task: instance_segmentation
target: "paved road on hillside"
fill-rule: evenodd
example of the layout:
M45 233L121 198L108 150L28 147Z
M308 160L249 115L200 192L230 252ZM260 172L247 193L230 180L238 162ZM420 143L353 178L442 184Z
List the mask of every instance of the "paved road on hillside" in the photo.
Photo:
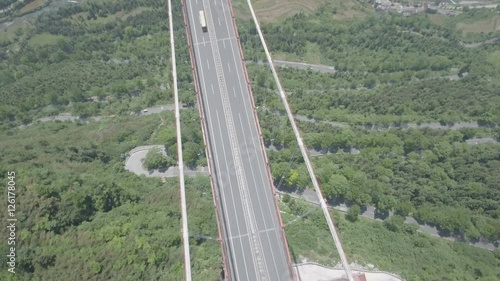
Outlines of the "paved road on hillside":
M205 126L211 158L211 164L222 226L222 237L226 250L229 267L229 275L232 280L242 281L247 280L292 281L287 252L272 191L271 181L267 173L267 169L251 98L248 90L238 44L227 0L186 0L185 5L187 12L189 29L200 89ZM203 32L200 23L199 10L204 10L207 20L208 32Z
M279 60L275 60L273 61L275 66L299 68L300 69L317 71L325 73L331 73L333 74L337 72L333 66L322 65L312 64L297 62L283 61Z

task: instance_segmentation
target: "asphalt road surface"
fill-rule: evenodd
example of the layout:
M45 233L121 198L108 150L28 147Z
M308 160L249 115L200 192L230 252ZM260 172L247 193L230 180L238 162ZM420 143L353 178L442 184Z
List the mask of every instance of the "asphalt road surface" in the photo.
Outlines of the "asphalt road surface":
M261 145L251 99L247 86L237 40L227 0L186 0L185 4L188 18L188 22L205 119L205 127L207 131L208 143L212 158L211 164L216 190L216 196L222 224L222 238L225 244L230 276L231 280L248 281L264 280L269 281L292 281L284 239L282 235L277 211ZM204 10L209 31L203 33L199 18L199 10Z

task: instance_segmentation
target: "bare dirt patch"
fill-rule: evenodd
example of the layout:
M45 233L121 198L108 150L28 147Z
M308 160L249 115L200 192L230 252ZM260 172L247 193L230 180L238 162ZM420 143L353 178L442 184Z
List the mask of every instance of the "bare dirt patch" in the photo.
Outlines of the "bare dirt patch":
M42 0L36 0L32 2L31 2L24 6L20 9L20 12L23 13L29 12L43 5L44 1Z
M266 22L271 22L283 19L294 15L301 12L308 13L315 11L324 2L321 0L292 1L274 0L263 0L259 1L255 1L254 8L257 15L261 21Z
M318 9L321 5L325 3L325 0L252 0L253 7L260 21L265 22L273 22L281 20L285 18L301 12L310 13ZM235 14L236 17L247 20L251 18L247 2L247 0L234 0L232 3Z
M434 24L435 24L439 26L443 26L445 25L447 20L447 16L439 14L431 14L429 15L428 16L430 21Z
M374 12L373 8L370 4L364 3L354 0L345 1L343 0L333 0L329 3L335 7L335 14L332 15L333 19L340 20L350 19L358 17L363 17L370 13Z
M500 16L495 16L490 18L482 20L472 23L458 23L456 26L457 29L461 30L465 33L480 33L482 32L487 33L491 33L500 30Z
M341 20L364 16L369 13L373 12L373 8L369 5L355 0L288 0L253 0L252 4L258 17L261 22L276 22L299 13L303 13L310 14L315 12L323 6L327 5L335 8L335 13L332 13L332 18L336 20ZM251 18L247 3L247 0L233 0L233 6L236 17L247 20Z

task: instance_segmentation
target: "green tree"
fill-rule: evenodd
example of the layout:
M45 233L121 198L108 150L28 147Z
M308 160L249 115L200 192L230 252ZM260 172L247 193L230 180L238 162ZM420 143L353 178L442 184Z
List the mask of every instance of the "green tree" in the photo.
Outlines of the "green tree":
M359 214L361 213L361 209L359 205L355 204L350 207L346 215L346 217L349 221L354 222L358 219Z
M191 167L195 167L196 163L200 156L198 154L200 150L198 144L192 142L188 142L184 144L183 145L183 155L184 161L186 166Z
M396 200L393 196L385 195L381 195L378 200L376 204L377 210L378 211L382 213L386 213L392 210L396 205Z
M448 157L452 153L453 149L450 143L446 142L440 142L436 144L435 143L433 151L439 159L441 161L442 161Z
M259 71L257 77L257 85L260 87L264 88L266 86L267 76L265 72L263 71Z
M329 192L325 194L327 198L331 200L332 199L345 196L346 195L350 185L347 179L342 175L337 174L333 174L328 181L329 191Z
M405 200L400 202L396 205L395 210L396 214L397 214L404 217L405 216L407 216L411 214L414 208L412 203L409 201Z
M388 229L395 232L398 232L402 230L404 225L404 219L402 216L398 215L393 215L385 220L384 223L384 224L387 228Z
M283 203L289 203L291 199L291 196L287 193L283 195L282 199Z
M500 249L495 249L493 252L495 257L499 260L500 260Z
M146 156L143 160L143 166L148 170L150 170L162 168L168 168L171 164L172 166L173 162L171 158L165 155L164 154L159 148L153 148L148 151L148 152Z
M297 183L299 179L299 172L297 170L293 169L291 169L288 177L286 182L288 186L295 186Z
M415 223L404 223L402 228L403 232L404 232L411 235L415 234L419 228L419 225Z

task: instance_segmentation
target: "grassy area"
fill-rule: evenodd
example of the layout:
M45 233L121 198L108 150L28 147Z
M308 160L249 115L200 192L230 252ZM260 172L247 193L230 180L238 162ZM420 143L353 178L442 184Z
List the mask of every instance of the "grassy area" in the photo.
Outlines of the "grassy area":
M273 55L273 59L279 60L283 60L299 62L305 62L313 64L320 64L325 62L322 59L322 55L318 45L315 43L307 42L305 48L305 54L301 56L292 53L278 52L271 54Z
M350 1L334 0L332 1L328 1L327 3L335 8L332 17L337 20L342 20L363 17L374 12L372 6L361 1L352 0Z
M34 1L33 1L24 6L20 9L20 12L24 14L25 13L29 12L43 5L44 4L44 0L36 0Z
M277 22L298 13L303 13L310 14L316 12L324 5L331 5L336 7L336 13L332 14L332 18L340 20L356 17L361 17L373 11L373 10L369 5L363 4L355 0L342 1L340 0L332 0L328 1L324 0L307 0L303 1L295 0L288 1L278 0L253 0L252 4L257 16L261 22ZM250 19L251 17L246 0L234 0L233 5L236 16L242 19Z
M445 26L449 17L445 15L439 14L429 14L428 16L431 22L434 24L441 26Z
M253 5L256 13L260 21L265 22L269 22L283 19L293 15L300 12L309 13L314 12L320 5L324 3L324 0L314 0L296 1L298 0L291 1L267 0L262 0L258 1L254 1Z
M280 209L282 213L282 217L288 244L293 263L300 263L306 261L314 261L327 266L333 266L339 261L339 257L332 245L324 242L329 234L328 227L320 209L311 205L304 204L298 201L293 201L296 203L280 204ZM301 219L298 217L310 212L306 219ZM310 231L314 228L314 232Z
M462 30L465 33L490 33L495 32L500 30L500 15L497 15L481 20L470 23L457 23L456 27L458 30Z
M43 34L38 34L34 36L30 39L29 40L28 44L32 47L36 47L48 45L56 44L58 40L64 39L66 37L62 35L55 35L47 33L41 33Z
M0 28L0 42L3 41L7 42L12 40L14 39L16 35L16 31L20 30L24 26L17 24L19 25L13 26L9 26L9 28Z
M492 252L476 248L460 243L455 243L418 233L393 232L387 229L383 223L360 218L354 223L346 220L343 214L338 212L332 212L332 215L338 223L341 239L349 261L365 265L370 263L379 269L400 274L409 281L456 280L498 280L500 275L497 269L500 265L500 261ZM318 209L302 219L297 220L285 228L294 263L305 259L326 264L338 263L338 259L331 236L327 229L322 212ZM297 215L305 213L313 206L300 201L292 200L293 204L301 207L292 207L298 211ZM284 224L290 222L293 218L289 216L283 216ZM285 211L289 211L290 207L281 207Z
M75 14L70 17L69 17L72 23L75 23L79 21L83 21L89 24L104 24L118 20L116 19L126 20L128 17L138 15L146 11L151 11L152 9L148 7L138 7L127 13L120 11L114 14L108 15L105 17L97 17L97 19L88 19L89 12L83 12Z
M491 53L490 56L490 61L498 67L500 67L500 50L498 50L496 51Z
M427 15L428 19L434 24L452 30L458 31L462 38L460 39L466 42L476 42L486 40L493 37L498 36L500 29L500 16L497 12L484 9L472 9L454 17L450 17L439 14L431 14Z

